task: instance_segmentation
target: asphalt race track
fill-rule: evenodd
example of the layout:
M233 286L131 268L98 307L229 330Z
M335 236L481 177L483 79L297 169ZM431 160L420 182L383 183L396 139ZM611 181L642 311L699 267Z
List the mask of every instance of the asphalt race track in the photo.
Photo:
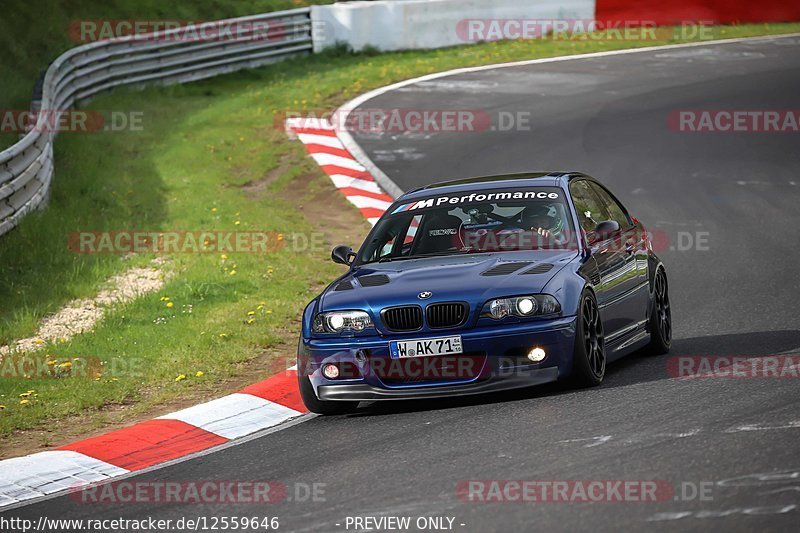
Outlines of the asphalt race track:
M689 530L796 531L800 520L800 384L797 379L671 379L665 357L634 356L611 366L602 387L574 392L554 387L466 399L373 405L347 417L319 417L221 451L137 476L141 480L280 480L288 485L325 483L319 502L291 501L273 505L89 505L64 496L8 512L13 516L75 518L117 517L278 516L285 531L345 531L347 516L452 516L455 531ZM531 127L454 133L355 135L366 152L403 190L449 178L528 170L580 170L602 179L639 219L669 238L660 252L670 277L675 335L673 355L753 356L800 353L799 309L800 133L688 133L668 128L669 113L685 109L780 110L800 109L800 37L655 51L481 71L416 84L380 96L363 105L370 108L481 109L496 118L501 111L529 118ZM664 480L676 489L674 497L655 503L481 503L462 501L455 493L460 480ZM702 501L690 493L699 486L711 487ZM702 246L687 246L699 236Z

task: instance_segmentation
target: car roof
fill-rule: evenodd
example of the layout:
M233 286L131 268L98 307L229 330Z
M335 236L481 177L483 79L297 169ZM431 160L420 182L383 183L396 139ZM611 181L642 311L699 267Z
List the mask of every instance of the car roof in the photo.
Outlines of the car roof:
M397 199L403 201L431 196L432 194L443 195L480 190L519 188L535 186L565 186L570 179L576 177L590 177L578 172L525 172L519 173L474 177L441 182L417 188L406 193Z

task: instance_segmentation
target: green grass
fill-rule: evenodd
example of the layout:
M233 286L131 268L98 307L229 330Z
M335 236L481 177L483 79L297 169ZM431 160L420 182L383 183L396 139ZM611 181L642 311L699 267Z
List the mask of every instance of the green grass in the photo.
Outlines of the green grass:
M28 109L35 82L51 61L68 49L78 44L71 39L69 32L70 22L84 20L213 20L296 8L316 4L330 4L335 0L238 0L234 2L219 0L175 0L167 2L155 0L108 0L101 2L94 0L29 0L4 3L0 20L0 68L0 109ZM12 134L1 134L0 148L14 143L17 137Z
M183 86L120 91L93 100L90 108L143 111L144 131L60 136L56 144L56 176L48 209L29 216L20 228L0 241L0 343L32 334L42 316L61 307L68 299L93 295L104 279L135 264L146 265L154 256L78 255L66 248L68 233L80 230L263 230L287 233L315 231L294 203L286 199L285 191L297 186L294 177L313 171L323 187L322 175L298 143L290 142L274 122L286 111L329 110L364 91L410 77L456 67L631 47L631 43L616 41L531 41L491 43L447 49L386 54L351 54L341 50ZM295 336L299 312L319 288L342 270L327 260L327 251L294 252L286 249L268 255L232 254L225 260L217 254L172 254L166 267L174 275L163 290L117 308L90 333L80 334L67 343L43 346L36 356L48 354L59 361L86 358L105 361L99 380L70 378L0 379L0 435L22 428L57 427L56 421L74 413L103 424L103 406L132 402L141 413L171 399L193 397L202 386L213 386L241 373L249 360ZM728 27L720 29L717 36L734 37L799 31L799 24ZM290 165L260 196L246 192L240 185L268 174L283 162ZM136 360L139 373L112 374L108 368Z

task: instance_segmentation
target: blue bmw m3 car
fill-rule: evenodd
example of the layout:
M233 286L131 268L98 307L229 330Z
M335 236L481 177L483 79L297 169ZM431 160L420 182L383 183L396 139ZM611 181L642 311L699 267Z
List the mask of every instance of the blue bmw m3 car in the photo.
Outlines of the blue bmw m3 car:
M353 411L361 401L436 398L510 389L563 380L582 387L600 384L608 363L643 347L653 353L665 353L670 349L672 329L667 275L642 224L598 180L580 173L530 173L465 179L426 186L404 194L381 217L357 252L342 245L332 251L332 259L349 269L305 308L298 351L299 392L310 411L322 414L341 414Z

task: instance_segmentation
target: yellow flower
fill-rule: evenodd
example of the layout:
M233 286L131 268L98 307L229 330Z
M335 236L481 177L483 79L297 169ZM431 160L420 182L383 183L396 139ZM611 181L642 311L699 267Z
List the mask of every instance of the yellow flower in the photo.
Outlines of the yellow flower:
M226 259L229 257L225 254L221 254L221 259Z
M159 299L162 301L169 301L170 299L169 297L163 296Z
M28 392L20 394L19 397L24 398L25 398L29 397L32 393L33 392L29 391Z
M238 226L239 224L240 226L240 221L238 220L237 220L233 223Z
M41 339L38 338L33 341L37 344L42 344L45 342Z
M184 374L179 374L175 379L176 382L179 382L186 379L186 375Z
M219 336L221 338L227 338L228 335L225 333L219 333L218 337Z
M25 399L24 399L20 401L20 404L23 405L29 404L29 400Z
M5 405L1 405L0 403L0 410L5 410L6 408L6 406Z
M253 311L248 311L247 315L248 314L250 316L254 315L256 313Z
M261 304L257 306L257 310L262 310L264 306L265 305Z
M280 233L277 236L277 240L279 241L283 241L284 239L284 235Z
M195 375L196 377L200 377L204 376L204 372L202 371L197 371Z
M246 139L242 136L239 137L240 142L242 142Z
M62 363L61 363L57 366L60 368L71 368L72 364L72 362L67 361Z
M274 312L271 310L267 310L266 312L267 314L271 314Z
M217 212L217 208L215 207L211 209L212 214L213 213L216 213Z
M173 302L167 302L166 305L166 307L171 308L175 305L174 304Z
M256 321L252 318L249 319L245 322L249 325L250 324L252 324Z
M229 274L230 275L234 275L236 274L236 270L234 269L230 271Z

